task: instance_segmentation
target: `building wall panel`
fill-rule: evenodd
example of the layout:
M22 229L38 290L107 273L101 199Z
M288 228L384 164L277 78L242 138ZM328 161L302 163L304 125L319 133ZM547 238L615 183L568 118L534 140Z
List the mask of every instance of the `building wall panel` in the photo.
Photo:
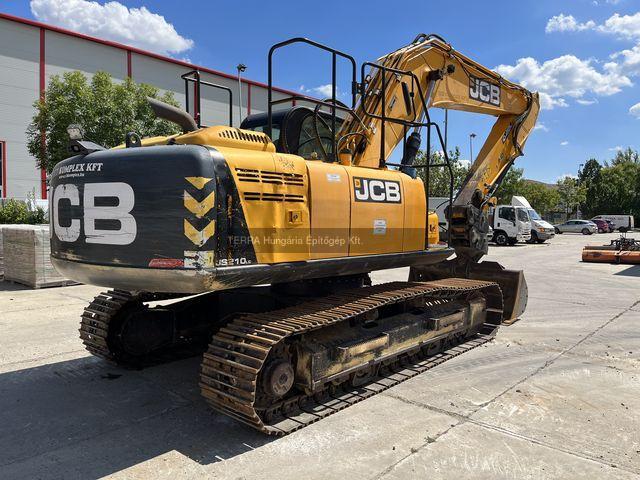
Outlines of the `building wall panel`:
M98 71L107 71L116 79L121 80L125 79L127 74L127 58L126 51L77 38L55 32L47 31L45 35L46 49L45 55L46 67L46 79L47 83L52 75L61 75L69 71L80 70L90 79Z
M268 89L252 86L251 91L251 113L253 114L267 111L268 95ZM273 92L273 100L281 99L286 97L290 97L291 95L275 91ZM274 105L274 110L282 109L291 107L291 103L284 103L282 104Z
M162 92L171 91L182 109L184 107L184 81L179 77L189 69L183 67L156 59L133 53L132 56L132 78L137 82L150 84L159 88Z
M0 124L0 140L6 141L6 184L7 196L24 197L30 191L38 186L39 173L35 167L35 161L28 153L26 146L26 131L34 113L33 104L39 97L39 29L0 19L0 111L2 112ZM35 193L39 196L39 190Z
M202 121L203 125L228 124L229 112L229 97L226 91L210 87L204 86L201 93ZM229 79L207 73L203 73L200 78L205 81L226 87L231 89L233 100L233 126L238 127L246 115L246 108L248 98L246 84L242 86L242 95L243 115L240 119L239 104L239 86L237 80Z

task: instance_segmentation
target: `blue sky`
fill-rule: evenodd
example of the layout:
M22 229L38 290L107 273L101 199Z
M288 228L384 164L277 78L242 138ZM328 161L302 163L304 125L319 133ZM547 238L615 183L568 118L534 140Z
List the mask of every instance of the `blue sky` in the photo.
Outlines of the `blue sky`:
M232 73L239 61L249 66L245 76L260 81L266 81L266 55L270 44L295 36L305 36L350 53L359 61L372 60L408 42L419 32L439 33L463 53L542 94L544 108L539 118L539 127L533 134L516 166L525 167L525 177L550 182L565 174L575 174L579 165L592 157L602 160L612 158L616 148L640 148L640 0L611 0L463 1L398 3L391 1L324 1L321 9L316 2L282 0L275 2L253 1L238 2L222 1L119 0L104 7L104 1L89 3L85 0L22 0L1 2L2 12L38 20L190 60L194 63ZM316 89L330 82L329 64L325 59L302 47L279 55L275 81L279 86L319 95ZM473 152L479 151L481 137L486 135L494 119L457 112L451 112L449 146L460 145L463 158L469 158L469 132L477 133ZM347 92L348 84L344 81L340 88Z

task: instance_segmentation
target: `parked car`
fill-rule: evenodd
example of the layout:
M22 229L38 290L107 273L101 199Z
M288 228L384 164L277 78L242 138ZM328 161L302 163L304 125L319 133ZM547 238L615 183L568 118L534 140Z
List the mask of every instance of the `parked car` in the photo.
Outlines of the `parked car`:
M598 228L596 224L589 220L584 220L572 219L560 224L554 226L555 231L557 234L568 233L581 233L585 235L589 235L598 232Z
M623 233L634 229L634 219L633 215L597 215L591 220L600 219L605 220L612 223L615 229Z
M595 223L598 228L598 233L608 233L612 231L610 228L609 224L606 220L598 219L592 219L591 222Z

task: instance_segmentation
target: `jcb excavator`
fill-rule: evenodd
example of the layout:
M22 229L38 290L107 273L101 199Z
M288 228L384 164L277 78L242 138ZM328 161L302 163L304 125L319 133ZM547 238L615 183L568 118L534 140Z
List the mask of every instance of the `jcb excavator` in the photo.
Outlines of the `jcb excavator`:
M80 282L114 288L98 295L82 313L80 335L89 352L118 364L138 368L204 352L199 385L206 400L214 409L270 434L286 434L381 391L490 339L500 324L518 317L524 311L527 295L523 272L509 271L492 262L477 263L487 251L487 204L532 131L539 109L538 97L459 53L439 36L420 34L413 42L373 62L363 63L359 82L355 59L342 52L300 37L273 46L269 53L268 112L248 116L239 128L200 125L200 76L185 76L185 83L195 82L194 115L168 105L149 99L157 115L178 124L184 133L166 137L141 139L133 132L126 133L125 144L110 150L72 135L69 148L76 155L58 164L50 176L51 247L53 264L61 273ZM450 233L447 242L439 240L437 215L427 212L429 170L451 167L446 151L442 162L431 159L432 143L443 144L439 126L429 118L431 107L469 111L498 117L449 210ZM297 42L319 48L332 56L332 99L289 98L274 99L272 61L277 50ZM351 106L336 101L336 61L346 61L352 72ZM411 266L409 280L371 286L370 271ZM425 132L426 164L414 163ZM402 160L394 164L388 158L402 142ZM297 99L294 108L276 108Z

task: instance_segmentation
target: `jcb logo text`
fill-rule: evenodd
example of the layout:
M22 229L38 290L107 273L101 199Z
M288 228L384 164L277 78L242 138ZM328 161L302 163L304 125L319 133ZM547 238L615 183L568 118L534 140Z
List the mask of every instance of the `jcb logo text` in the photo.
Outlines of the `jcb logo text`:
M355 201L364 202L395 203L401 203L401 194L400 183L396 181L363 178L361 177L354 177L353 181L355 196Z
M496 106L500 107L500 87L485 80L470 76L469 94L470 98L476 100Z

